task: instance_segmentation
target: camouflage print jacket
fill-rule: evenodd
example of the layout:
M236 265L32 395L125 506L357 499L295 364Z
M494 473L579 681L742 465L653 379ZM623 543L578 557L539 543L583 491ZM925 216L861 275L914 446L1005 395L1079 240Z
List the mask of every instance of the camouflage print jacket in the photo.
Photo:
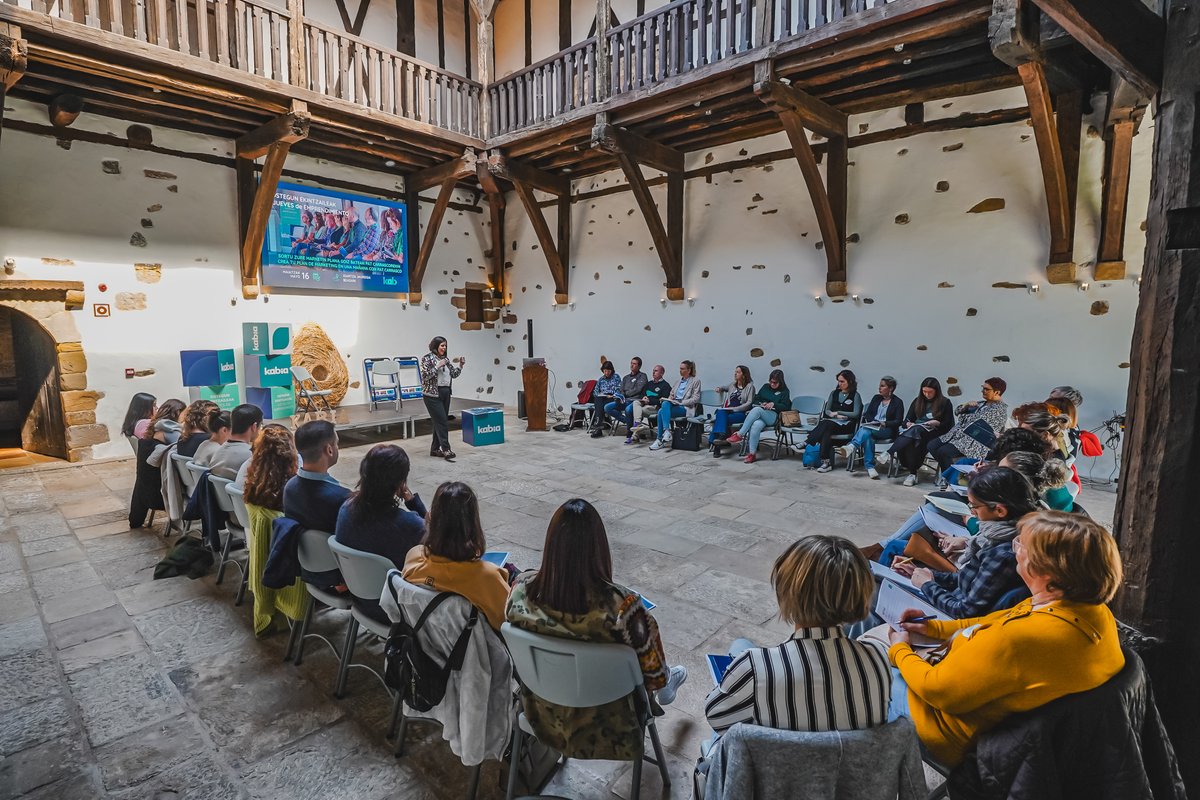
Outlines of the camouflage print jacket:
M520 575L512 589L506 611L507 620L515 626L543 635L602 643L620 643L632 647L638 656L647 690L653 691L666 685L668 669L656 622L645 608L638 594L616 584L585 615L567 614L535 604L527 593L528 582L537 574L535 570ZM522 698L525 714L539 740L570 757L587 759L634 760L641 751L642 734L632 695L598 707L570 708L549 703L522 690Z

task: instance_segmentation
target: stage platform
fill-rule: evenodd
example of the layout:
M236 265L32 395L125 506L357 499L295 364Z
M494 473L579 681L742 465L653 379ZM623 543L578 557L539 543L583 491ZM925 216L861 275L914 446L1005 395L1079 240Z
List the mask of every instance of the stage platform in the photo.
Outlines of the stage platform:
M332 412L320 411L300 412L285 420L277 420L293 430L306 422L315 419L330 419L338 432L371 431L381 432L386 428L399 426L401 430L400 438L412 438L416 436L416 423L429 421L430 417L421 398L404 400L402 407L398 411L394 402L383 402L373 411L370 404L346 405L334 408ZM452 397L450 413L456 417L450 424L451 429L459 426L462 411L474 408L503 408L502 404L471 399Z

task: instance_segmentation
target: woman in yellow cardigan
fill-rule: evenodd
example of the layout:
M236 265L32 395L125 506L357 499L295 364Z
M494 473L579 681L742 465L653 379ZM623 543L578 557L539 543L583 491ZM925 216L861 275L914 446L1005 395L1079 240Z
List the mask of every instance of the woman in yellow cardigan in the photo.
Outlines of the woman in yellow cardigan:
M1015 607L975 619L919 622L920 611L908 610L901 615L901 631L892 631L889 658L899 674L893 682L892 718L903 715L912 719L922 742L934 757L951 768L959 763L975 738L1011 714L1031 710L1065 695L1097 688L1125 666L1114 618L1106 605L1121 584L1122 568L1116 544L1107 530L1084 516L1044 510L1021 518L1014 544L1018 572L1033 595ZM949 641L949 652L934 666L926 661L910 646L910 633Z

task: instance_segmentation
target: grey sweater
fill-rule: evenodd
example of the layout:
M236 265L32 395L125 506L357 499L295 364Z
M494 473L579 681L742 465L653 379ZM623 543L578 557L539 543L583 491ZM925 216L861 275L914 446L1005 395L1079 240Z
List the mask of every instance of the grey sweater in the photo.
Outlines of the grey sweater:
M916 732L910 720L903 717L893 722L867 730L844 732L791 732L738 723L723 735L707 760L698 765L698 784L705 786L701 800L780 800L784 798L825 798L843 800L922 800L927 792Z
M755 385L751 382L740 390L740 402L735 405L729 405L723 406L728 410L734 412L748 412L753 404L755 393ZM734 394L739 391L736 383L732 383L724 388L723 397L724 402L729 403Z

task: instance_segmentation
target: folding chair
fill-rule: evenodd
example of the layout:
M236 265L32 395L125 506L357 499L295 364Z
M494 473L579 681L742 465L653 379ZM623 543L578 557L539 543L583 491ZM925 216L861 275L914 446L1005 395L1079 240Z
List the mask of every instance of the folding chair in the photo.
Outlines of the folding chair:
M247 553L252 547L251 537L253 536L249 514L244 498L243 488L231 483L224 487L232 503L233 513L238 525L243 529L247 544ZM249 559L245 568L241 570L242 578L234 605L240 606L243 601L248 584L249 568Z
M393 389L395 393L395 406L397 411L402 410L402 400L399 380L400 366L394 359L384 359L371 363L371 369L368 373L368 389L371 400L372 411L376 410L379 402L391 402L375 400L376 389ZM380 379L385 379L381 383Z
M291 371L300 400L305 401L305 408L296 410L314 411L318 410L313 398L320 400L326 411L333 411L327 399L333 390L316 388L316 383L308 369L301 366L292 366ZM313 388L308 387L309 382L313 384Z
M502 635L509 649L520 684L532 694L550 703L571 708L588 708L602 705L632 694L643 734L638 757L634 761L630 800L639 800L643 759L658 766L664 787L669 787L671 782L654 718L650 712L649 698L636 654L631 648L618 644L594 643L540 635L503 623ZM510 776L506 799L513 800L518 768L525 735L537 736L523 712L518 712L514 727ZM648 729L655 757L645 756L644 736Z

